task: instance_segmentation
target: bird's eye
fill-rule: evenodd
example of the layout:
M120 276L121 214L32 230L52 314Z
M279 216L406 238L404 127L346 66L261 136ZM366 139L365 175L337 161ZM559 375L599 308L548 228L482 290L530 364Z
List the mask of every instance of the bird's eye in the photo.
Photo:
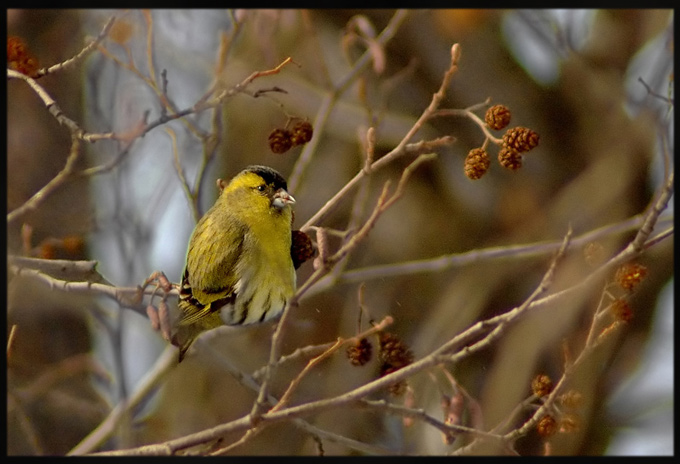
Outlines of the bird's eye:
M265 185L260 185L255 188L260 192L261 192L265 191L266 187Z

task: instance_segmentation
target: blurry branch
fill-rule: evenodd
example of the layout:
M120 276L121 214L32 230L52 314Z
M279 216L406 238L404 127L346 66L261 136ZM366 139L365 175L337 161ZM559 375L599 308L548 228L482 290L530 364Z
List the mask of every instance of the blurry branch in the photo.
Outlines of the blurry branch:
M64 168L58 174L21 206L8 213L7 218L8 224L27 213L38 208L43 201L69 179L74 175L76 164L80 157L80 140L76 137L72 137L72 142L71 149Z
M103 283L111 285L96 269L97 261L79 261L52 259L43 259L23 257L10 255L8 258L8 263L13 273L19 275L22 270L29 269L43 273L60 280L69 281L87 281L93 283Z
M470 427L454 424L448 424L437 419L428 414L423 409L416 409L390 403L384 400L371 400L365 399L358 402L358 407L369 410L416 419L426 424L433 426L447 436L458 436L464 434L498 440L502 440L503 436L490 432L486 432Z
M658 99L667 103L671 106L674 106L674 99L669 96L665 96L658 93L653 90L642 78L643 77L638 77L638 82L639 82L644 86L648 93L650 95Z
M82 353L67 358L54 364L34 380L27 387L15 389L10 393L19 398L22 402L27 403L36 401L41 397L45 395L59 383L70 377L82 374L84 372L90 372L95 374L100 379L110 382L111 380L110 375L98 361L89 353Z
M603 278L614 269L624 263L636 258L648 248L646 243L641 243L640 246L635 245L643 236L645 240L650 234L642 229L652 231L660 214L667 206L673 194L673 173L671 173L665 184L662 188L657 199L651 203L651 206L646 214L639 231L635 238L620 252L598 268L594 270L580 282L568 288L543 298L534 302L531 306L537 306L551 303L555 300L566 296L573 292L594 284L600 284ZM495 323L499 318L506 318L505 314L489 319ZM655 244L661 243L655 236L651 241ZM673 235L667 231L663 231L662 235L667 236Z
M127 44L118 42L117 45L122 47L127 61L125 62L117 57L106 48L100 45L98 49L101 54L111 60L122 68L134 74L154 92L158 98L161 108L161 120L168 116L168 110L172 119L177 119L177 113L183 113L178 110L167 94L167 77L164 70L161 74L163 79L159 87L154 61L153 44L153 18L148 10L142 10L141 13L146 26L146 62L148 69L148 75L138 68L134 61L132 51ZM200 138L201 130L188 120L183 120L188 129Z
M349 238L336 253L331 256L326 258L322 263L325 268L329 269L346 257L349 252L365 239L381 215L399 199L403 195L405 187L414 170L421 164L436 158L436 154L429 153L421 155L405 168L394 193L388 198L388 193L390 182L389 180L384 184L382 192L375 207L369 217L364 223L359 230L349 236ZM312 280L309 278L305 285Z
M374 59L374 53L369 49L356 61L351 69L334 85L332 90L324 97L315 116L313 125L317 133L324 133L329 116L336 103L341 96ZM320 137L314 137L303 149L287 181L291 191L295 191L300 183L304 172L314 156ZM397 10L387 25L374 41L374 46L383 47L395 36L399 28L408 15L408 10ZM302 229L317 222L309 220Z
M528 311L541 294L545 292L551 283L558 263L564 255L570 243L572 232L571 227L567 233L558 252L552 260L548 269L538 286L526 300L518 307L514 308L499 316L482 321L440 347L434 356L441 362L455 363L475 352L488 347L498 338L509 324L515 321L524 313ZM495 327L489 333L479 340L473 343L468 343L458 352L452 355L446 354L451 348L469 338L473 331L475 336L491 327Z
M198 112L221 105L227 98L232 97L240 93L246 94L256 98L262 94L257 92L253 93L246 88L257 78L278 74L288 63L294 63L291 57L288 57L275 67L271 69L260 71L255 71L239 83L229 88L218 90L215 88L211 89L193 105L193 111ZM217 95L212 98L210 98L216 91Z
M177 145L177 136L174 130L171 128L166 127L165 129L171 139L175 171L177 174L181 185L186 197L189 202L194 220L196 223L200 218L200 213L198 207L198 197L197 192L193 192L187 180L179 157L179 153ZM204 171L201 168L199 172Z
M153 367L142 379L133 394L119 403L109 414L105 420L68 453L68 455L79 455L91 452L94 449L99 446L111 437L115 431L118 424L126 415L140 404L152 393L159 387L161 381L170 371L176 364L176 351L173 346L168 346L157 360Z
M327 276L320 279L307 293L307 297L323 292L335 285L363 282L368 280L379 279L408 275L442 272L452 269L493 260L508 260L540 258L555 252L560 248L561 240L551 242L543 242L521 245L508 245L477 249L461 253L457 253L426 259L347 270L336 276ZM589 231L573 239L573 247L577 248L602 238L624 233L634 230L640 227L645 219L645 215L639 214L625 220ZM673 219L669 218L661 222L667 222Z
M344 244L355 230L360 228L367 209L369 206L368 198L370 193L371 181L371 177L368 175L360 185L356 194L353 198L353 204L351 208L350 216L344 231L338 231L343 243ZM374 160L375 146L375 127L369 127L365 132L365 137L363 128L358 129L358 135L359 141L365 155L364 164L365 169L369 169L370 163ZM313 264L315 268L323 266L328 256L328 249L327 236L329 232L336 233L326 228L319 228L313 227L316 233L318 254ZM347 258L337 263L330 271L326 278L339 275L343 272L349 261Z
M8 336L7 345L7 358L10 358L16 337L17 329L17 325L13 324L10 330L10 332Z
M667 204L673 194L674 186L674 172L671 171L665 184L659 196L658 201L654 202L634 240L628 245L637 255L641 252L646 242L653 230L661 213L667 206Z

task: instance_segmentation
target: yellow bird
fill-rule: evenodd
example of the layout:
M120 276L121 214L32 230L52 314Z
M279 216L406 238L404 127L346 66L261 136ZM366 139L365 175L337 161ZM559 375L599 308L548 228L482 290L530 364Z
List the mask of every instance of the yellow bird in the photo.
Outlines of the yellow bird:
M200 220L193 231L188 247L186 263L180 287L179 303L180 315L175 325L172 343L179 348L179 362L183 359L186 352L198 335L204 331L223 325L243 325L263 322L279 316L296 290L296 275L291 255L292 209L295 199L288 193L285 179L275 170L265 166L254 165L246 168L231 180L223 190L213 206Z

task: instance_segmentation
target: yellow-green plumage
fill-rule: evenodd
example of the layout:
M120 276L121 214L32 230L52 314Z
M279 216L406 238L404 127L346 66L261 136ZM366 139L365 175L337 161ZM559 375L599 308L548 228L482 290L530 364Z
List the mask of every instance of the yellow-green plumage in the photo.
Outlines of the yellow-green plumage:
M201 332L224 324L233 325L249 324L266 321L279 315L295 291L296 282L295 271L290 253L292 212L291 207L295 200L288 194L285 180L273 169L262 166L250 166L240 173L224 188L215 204L198 222L191 237L187 253L187 260L180 289L179 309L181 314L175 326L173 344L179 347L180 362L191 344Z

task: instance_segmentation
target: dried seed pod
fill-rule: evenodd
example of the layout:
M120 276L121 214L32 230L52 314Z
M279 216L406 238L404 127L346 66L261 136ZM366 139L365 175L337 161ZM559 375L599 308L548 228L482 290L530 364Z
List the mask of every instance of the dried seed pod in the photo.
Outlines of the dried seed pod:
M74 235L72 235L64 238L62 242L65 251L73 255L77 255L83 252L84 245L84 241L82 237Z
M56 248L53 242L49 241L43 241L40 246L39 257L42 259L56 259Z
M626 301L622 299L617 299L612 302L610 307L610 311L613 316L618 320L625 322L629 322L632 318L633 314L632 310Z
M411 351L400 338L393 334L388 332L384 332L380 334L379 340L380 352L379 359L381 360L380 373L380 378L407 366L413 362L413 355ZM390 393L396 396L403 394L406 390L408 384L404 381L400 381L390 386L389 389Z
M522 155L516 150L508 146L504 146L499 152L498 157L499 163L504 167L511 170L516 170L522 167Z
M313 128L312 124L306 121L300 121L294 125L290 132L291 132L291 139L293 146L304 144L310 141L313 135Z
M510 122L511 117L511 113L509 109L503 105L499 104L491 107L486 111L485 117L485 121L488 126L492 129L496 130L500 130L506 127Z
M33 77L39 69L38 61L30 52L24 41L20 37L14 36L9 36L7 42L7 58L8 68L9 68L22 73L28 76Z
M593 267L599 266L600 264L604 263L605 257L605 251L603 246L598 242L591 242L586 245L584 251L584 255L586 263L590 266Z
M291 255L295 269L297 269L306 261L312 258L314 254L314 248L310 237L306 233L299 230L292 230Z
M349 359L352 365L357 366L362 366L369 362L372 356L372 345L367 338L362 338L356 343L348 347L346 352Z
M388 391L394 396L400 396L404 394L407 390L408 388L408 384L409 383L404 380L402 380L402 381L394 383L388 387Z
M580 429L581 423L580 417L575 414L566 414L560 418L559 425L559 433L572 433L576 432Z
M647 269L645 266L635 263L626 263L618 268L615 275L615 280L619 286L626 290L632 290L646 277Z
M546 415L541 418L537 424L537 431L540 435L544 437L548 437L553 435L557 432L558 426L557 428L557 423L554 418L550 415Z
M508 129L502 137L503 145L514 149L521 153L522 152L526 152L536 147L539 141L539 135L534 131L525 127L518 126Z
M490 160L487 152L481 148L476 148L469 151L467 156L466 156L464 168L465 175L472 180L476 180L482 177L487 171L490 165Z
M553 385L551 379L547 375L541 374L535 377L532 381L531 386L533 392L536 396L541 397L547 396L552 390Z
M284 153L290 149L293 145L291 137L291 133L285 129L278 128L273 130L270 134L268 138L269 145L272 152L278 154Z
M558 397L559 402L567 409L576 409L582 406L583 402L583 398L582 394L578 391L572 389L563 394Z
M386 368L393 367L399 369L413 362L413 355L411 351L399 337L389 332L382 332L379 337L380 351L380 358Z

